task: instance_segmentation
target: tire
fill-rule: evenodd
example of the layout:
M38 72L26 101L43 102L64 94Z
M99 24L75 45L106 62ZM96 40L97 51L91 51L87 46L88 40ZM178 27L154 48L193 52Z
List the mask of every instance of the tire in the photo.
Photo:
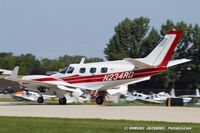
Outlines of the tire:
M37 102L38 103L43 103L44 101L43 97L38 97Z
M96 104L101 105L103 104L104 100L103 96L98 96L96 99Z
M60 105L65 105L67 102L67 100L64 96L63 98L59 98L58 102L59 102Z

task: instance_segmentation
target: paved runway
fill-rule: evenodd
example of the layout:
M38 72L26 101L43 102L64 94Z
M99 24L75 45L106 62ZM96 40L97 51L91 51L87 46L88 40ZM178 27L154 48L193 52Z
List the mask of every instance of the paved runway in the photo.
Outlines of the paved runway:
M187 122L200 123L200 108L188 107L175 107L153 106L110 106L102 105L104 106L92 105L47 105L43 104L41 105L35 104L31 104L0 102L0 115L3 116L20 116L43 117L49 117L72 118L90 118L111 119L115 119L138 120L157 121L180 122Z

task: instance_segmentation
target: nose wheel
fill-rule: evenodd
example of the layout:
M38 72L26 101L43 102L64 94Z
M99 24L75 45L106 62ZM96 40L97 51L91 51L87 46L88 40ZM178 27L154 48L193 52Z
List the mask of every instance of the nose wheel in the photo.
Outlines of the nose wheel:
M60 105L65 105L67 102L67 100L64 96L63 98L59 98L58 102L59 102Z
M100 105L103 104L104 100L104 97L103 96L100 96L96 97L96 104Z

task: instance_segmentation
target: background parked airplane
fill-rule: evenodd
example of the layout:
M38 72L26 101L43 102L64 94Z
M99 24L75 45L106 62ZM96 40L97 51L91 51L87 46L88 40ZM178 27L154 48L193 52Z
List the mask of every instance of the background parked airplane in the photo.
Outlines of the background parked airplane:
M169 93L164 92L160 92L157 94L153 94L149 95L141 93L139 93L135 91L133 92L129 92L127 98L126 96L126 100L131 102L134 101L138 101L138 100L143 102L156 103L166 103L167 99L170 98L181 98L183 99L183 103L189 103L192 99L193 98L187 97L183 97L185 98L173 96L168 94Z
M13 72L12 71L3 69L0 69L0 75L9 75Z

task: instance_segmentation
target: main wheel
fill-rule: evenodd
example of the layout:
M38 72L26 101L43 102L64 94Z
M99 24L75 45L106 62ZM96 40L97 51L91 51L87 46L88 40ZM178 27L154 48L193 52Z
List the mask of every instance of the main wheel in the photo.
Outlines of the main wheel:
M59 98L58 102L59 100L59 104L64 105L67 103L67 100L64 96L63 98Z
M98 96L96 99L96 104L100 105L103 104L104 100L103 96Z
M40 96L39 98L38 96L37 102L39 103L43 103L44 101L44 100L42 96Z

